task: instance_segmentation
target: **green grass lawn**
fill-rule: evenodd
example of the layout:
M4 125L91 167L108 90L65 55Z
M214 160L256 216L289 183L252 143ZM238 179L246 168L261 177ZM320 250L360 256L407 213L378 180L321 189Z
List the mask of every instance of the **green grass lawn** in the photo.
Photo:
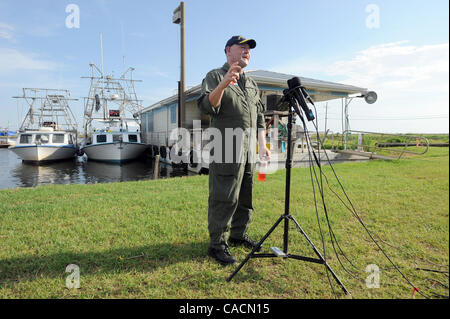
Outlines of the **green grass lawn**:
M148 181L87 185L58 185L0 191L0 298L330 298L334 297L324 266L290 259L251 259L230 283L225 280L236 267L221 267L206 255L208 244L207 219L208 175ZM397 161L377 161L337 164L333 166L357 212L388 255L421 292L448 295L448 274L428 272L414 269L421 268L448 271L449 257L449 148L432 148L425 156ZM411 298L413 289L390 264L359 223L329 188L345 199L330 168L326 166L324 170L331 187L325 186L325 197L330 224L345 256L339 255L343 268L334 253L322 205L319 205L319 220L325 240L325 252L329 263L355 298ZM255 212L249 232L253 238L260 239L284 211L285 170L267 176L267 182L258 182L255 176L254 199ZM309 168L297 168L292 171L291 213L322 253L323 248L316 215ZM302 236L292 224L290 230L290 253L316 257ZM80 289L66 289L66 267L71 263L80 267ZM365 280L370 274L365 271L369 264L376 264L380 270L380 288L367 288ZM272 245L282 248L283 228L281 224L263 245L267 252ZM232 252L240 263L249 252L244 248L232 248ZM345 297L331 277L336 297Z

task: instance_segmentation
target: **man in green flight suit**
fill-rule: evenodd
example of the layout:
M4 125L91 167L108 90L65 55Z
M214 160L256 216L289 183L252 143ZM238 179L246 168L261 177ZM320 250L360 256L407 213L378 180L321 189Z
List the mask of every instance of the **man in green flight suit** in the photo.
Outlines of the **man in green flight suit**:
M215 69L208 73L202 83L202 92L197 104L200 110L210 116L210 127L220 132L221 149L214 149L214 160L210 161L209 166L208 228L210 236L210 245L207 254L223 265L234 264L236 261L228 249L228 243L236 245L244 245L253 249L258 243L250 238L247 233L253 212L252 199L253 179L256 160L256 137L259 144L259 156L270 158L270 151L266 148L265 131L265 123L263 112L265 108L260 98L259 90L255 81L246 75L243 70L249 63L251 54L249 50L255 48L256 44L255 40L245 38L241 36L232 36L225 45L225 52L227 61L221 68ZM230 130L234 134L230 142L229 136Z

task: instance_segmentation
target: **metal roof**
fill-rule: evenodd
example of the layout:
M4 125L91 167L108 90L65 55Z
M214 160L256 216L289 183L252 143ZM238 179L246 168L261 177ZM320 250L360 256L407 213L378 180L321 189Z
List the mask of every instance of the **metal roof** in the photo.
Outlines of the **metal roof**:
M367 92L367 89L350 85L308 78L299 76L301 83L315 101L323 101L345 97L354 94L363 94ZM287 87L287 81L297 75L293 75L263 70L251 70L244 72L255 80L261 90L270 90L281 91ZM140 113L171 104L178 101L178 94L176 94L158 102L142 110ZM201 89L201 84L200 84L189 89L185 93L187 101L191 101L199 96Z
M308 90L330 90L337 91L349 94L353 94L358 93L367 92L367 89L349 85L326 81L319 80L305 77L298 76L300 80L302 85ZM285 74L271 71L259 70L245 72L250 76L258 83L258 85L262 84L273 85L278 85L284 88L287 88L287 81L297 75Z

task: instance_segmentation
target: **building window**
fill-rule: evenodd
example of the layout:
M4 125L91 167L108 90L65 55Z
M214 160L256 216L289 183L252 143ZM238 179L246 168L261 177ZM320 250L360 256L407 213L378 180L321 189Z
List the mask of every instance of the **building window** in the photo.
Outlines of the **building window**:
M97 135L96 140L97 138L97 143L105 143L107 139L106 136L107 135Z

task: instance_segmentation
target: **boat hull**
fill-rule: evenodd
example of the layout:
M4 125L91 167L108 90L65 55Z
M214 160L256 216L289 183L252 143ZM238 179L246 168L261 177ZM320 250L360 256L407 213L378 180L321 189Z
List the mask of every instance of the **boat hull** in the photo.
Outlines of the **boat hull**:
M119 163L133 160L140 156L147 148L147 144L137 143L118 142L116 143L107 143L88 145L82 148L82 149L87 156L89 161L90 160L109 162L114 162Z
M41 162L42 161L55 161L69 159L74 157L76 150L75 146L49 146L36 145L32 146L18 146L10 147L9 149L19 156L23 161Z

